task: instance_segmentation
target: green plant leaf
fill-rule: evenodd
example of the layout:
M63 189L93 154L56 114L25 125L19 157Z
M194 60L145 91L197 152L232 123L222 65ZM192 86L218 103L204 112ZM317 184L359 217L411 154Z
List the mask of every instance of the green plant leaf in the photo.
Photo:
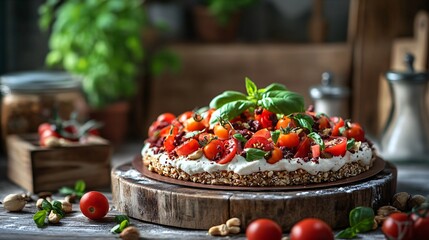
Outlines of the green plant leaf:
M276 130L272 132L271 133L271 137L274 143L275 144L276 144L280 135L281 131L280 130Z
M65 214L63 210L62 209L62 203L58 201L54 201L52 204L52 210L62 218L64 218Z
M244 112L245 110L255 106L253 102L246 100L239 100L231 102L225 104L221 107L213 112L212 116L211 117L210 124L213 124L219 121L219 119L231 120L232 119Z
M45 199L42 201L42 209L48 212L50 212L52 210L52 206L50 202Z
M74 193L74 189L73 189L69 187L62 187L59 189L59 193L63 195L70 195Z
M126 215L116 215L115 218L115 222L119 224L123 221L126 220L128 220L129 222L129 217Z
M129 220L127 219L125 219L118 224L114 226L111 230L112 233L121 233L125 228L129 226Z
M287 91L287 87L286 89L285 85L277 83L275 83L268 85L264 90L264 94L265 92L278 91Z
M335 238L344 239L356 238L357 236L355 229L351 227L349 227L344 230L340 231L335 237Z
M243 143L246 143L247 141L247 140L242 134L238 133L237 133L233 135L233 137Z
M374 222L374 212L372 208L366 207L356 207L350 212L349 217L350 226L355 228L356 232L364 232L372 230L372 229Z
M312 132L312 126L314 123L314 122L313 118L305 114L303 114L299 113L292 117L298 122L298 123L300 126L307 129L311 132Z
M261 100L259 100L258 104L271 111L275 113L287 115L291 113L298 112L304 112L304 100L302 96L294 92L289 91L275 90L271 90L273 91L268 91L263 94Z
M77 192L85 192L86 184L83 180L77 180L75 184L74 190Z
M347 142L347 150L349 150L353 148L355 143L355 139L353 137L351 140L350 138Z
M38 228L40 228L44 227L46 223L45 222L46 217L47 215L47 211L45 210L41 210L37 212L33 215L33 219L36 224Z
M236 91L226 91L212 99L209 105L211 109L212 108L213 108L217 109L221 107L225 104L231 102L239 100L247 100L246 95L243 94L243 93Z
M325 145L323 140L319 134L315 132L311 132L311 133L307 135L309 137L315 141L317 145L318 144L320 146L320 150L323 151L325 149Z
M256 96L258 92L256 84L247 77L245 79L246 92L247 90L248 96L252 97L256 97Z
M253 161L261 159L267 154L267 152L260 149L254 148L247 148L246 150L245 148L246 155L245 159L247 160L245 161Z

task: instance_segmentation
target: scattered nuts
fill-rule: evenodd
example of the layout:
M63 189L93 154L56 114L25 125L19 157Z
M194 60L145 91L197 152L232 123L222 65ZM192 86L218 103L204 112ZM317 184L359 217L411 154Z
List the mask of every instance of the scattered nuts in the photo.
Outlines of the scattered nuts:
M377 217L376 215L374 219L380 226L386 220L389 215L393 213L397 213L400 212L399 210L392 206L381 206L377 211Z
M241 222L239 218L233 218L229 219L226 223L227 227L231 228L232 227L239 227L241 224Z
M408 200L408 210L411 210L412 208L420 206L420 205L426 201L426 197L425 197L421 195L415 195L411 197L412 198Z
M241 222L239 218L232 218L228 220L227 220L226 224L218 225L219 226L214 226L209 229L208 233L213 236L225 236L231 234L236 234L240 233L241 229L240 228Z
M202 149L201 148L196 151L188 155L188 159L193 160L194 160L198 159L202 157L203 153Z
M39 194L38 192L38 197L41 198L46 199L48 197L52 197L53 193L52 195L52 192L40 192Z
M59 222L61 218L60 216L52 211L51 211L48 217L48 221L51 223L55 223L53 224L59 223Z
M42 208L42 204L44 199L43 198L39 198L36 203L36 207L41 210Z
M72 205L71 203L64 200L65 201L60 201L62 204L62 209L65 213L69 213L72 212Z
M220 225L211 227L208 232L210 235L215 236L225 236L229 234L228 228L226 224L222 224Z
M20 194L8 194L3 200L3 204L5 209L11 212L20 211L23 209L26 203L25 198Z
M33 201L32 196L31 198L31 194L32 193L29 192L25 193L21 194L21 195L24 199L26 202L30 202Z
M411 195L409 193L405 192L399 192L394 195L392 201L392 206L396 207L398 210L402 211L406 211L407 209L408 201L411 197Z
M76 201L76 195L74 194L70 194L72 195L67 195L64 200L70 203L75 203Z
M120 233L120 237L125 240L138 240L140 236L140 231L135 227L131 226L126 228Z

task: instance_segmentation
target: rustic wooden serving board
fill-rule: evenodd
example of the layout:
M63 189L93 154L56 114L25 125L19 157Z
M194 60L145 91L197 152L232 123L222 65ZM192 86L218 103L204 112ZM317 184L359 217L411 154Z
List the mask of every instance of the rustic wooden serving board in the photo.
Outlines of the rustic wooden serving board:
M195 229L208 229L212 226L224 223L231 217L237 217L241 219L244 229L252 220L263 217L273 219L279 223L284 231L288 231L297 221L307 217L316 217L322 219L334 228L343 228L348 226L348 212L356 206L367 206L377 208L388 203L396 190L397 169L387 161L384 170L369 179L345 185L313 189L264 191L257 188L253 191L215 190L178 185L153 180L144 176L129 163L114 168L111 173L112 181L112 196L114 204L120 212L124 212L131 217L154 223L177 227Z

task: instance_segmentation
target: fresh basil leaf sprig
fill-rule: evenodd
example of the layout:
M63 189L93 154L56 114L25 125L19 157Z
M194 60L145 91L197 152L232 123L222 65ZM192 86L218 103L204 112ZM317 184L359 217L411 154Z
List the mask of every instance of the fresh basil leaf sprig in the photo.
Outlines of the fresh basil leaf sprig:
M130 221L128 217L129 216L123 215L118 215L116 216L115 217L115 221L117 224L111 230L112 233L121 233L124 229L130 225Z
M213 124L219 121L219 119L225 119L230 120L244 112L247 109L252 110L261 107L274 113L287 115L296 112L304 112L304 100L302 96L292 91L288 91L284 85L275 83L270 85L265 88L258 89L255 83L246 77L245 82L247 95L237 91L226 91L212 99L209 106L216 109L216 111L212 115L210 123Z
M325 145L323 140L319 134L315 132L311 132L311 133L307 135L309 137L314 140L314 142L320 146L320 150L323 151L325 149Z
M351 211L349 215L349 219L350 227L340 232L336 235L336 238L343 239L357 238L357 233L361 233L371 231L373 228L375 215L373 209L368 207L356 207Z
M266 151L260 149L254 148L246 148L245 150L246 154L245 158L247 162L253 161L264 158L267 153Z
M59 189L59 193L63 195L71 195L73 194L80 198L85 194L86 183L82 180L77 180L79 181L76 181L74 188L67 187L63 187Z
M57 201L53 201L52 204L48 201L44 199L42 203L42 209L37 212L33 215L33 219L37 226L37 227L41 228L45 226L46 224L46 218L51 211L58 215L62 218L64 218L65 214L63 210L62 211L62 206L61 202Z

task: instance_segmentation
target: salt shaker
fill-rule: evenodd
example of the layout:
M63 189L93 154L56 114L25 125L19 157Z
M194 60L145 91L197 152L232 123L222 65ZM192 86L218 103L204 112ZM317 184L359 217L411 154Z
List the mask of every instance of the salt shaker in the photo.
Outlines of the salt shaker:
M386 78L390 87L392 98L392 108L381 138L381 154L384 159L396 162L429 162L429 121L427 107L425 104L425 97L429 76L428 72L416 72L413 66L414 56L410 54L405 54L405 60L408 70L404 72L394 71L387 71Z
M337 86L333 84L333 74L330 72L324 72L322 75L321 85L317 86L310 87L310 94L314 102L315 112L328 114L326 115L331 116L340 116L347 119L349 115L348 108L349 89L345 87Z

